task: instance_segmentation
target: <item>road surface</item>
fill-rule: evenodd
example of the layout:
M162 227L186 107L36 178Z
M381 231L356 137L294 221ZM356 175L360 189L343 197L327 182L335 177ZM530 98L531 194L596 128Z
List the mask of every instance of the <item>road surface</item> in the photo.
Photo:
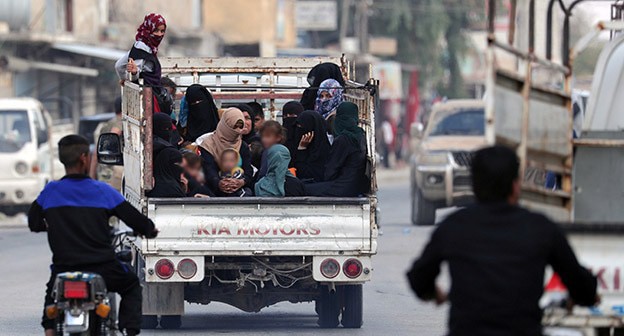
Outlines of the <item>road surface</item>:
M165 330L144 331L141 335L203 335L207 333L215 333L237 335L431 335L441 335L445 333L446 308L418 302L408 288L404 275L412 260L421 250L431 232L431 228L412 227L409 223L409 189L405 182L389 183L381 186L379 195L382 212L382 235L379 239L379 254L373 259L374 265L373 281L364 286L364 327L356 330L334 329L317 329L313 303L300 304L282 303L265 309L259 313L245 313L223 304L215 303L205 306L187 304L182 329L177 331ZM2 300L0 307L0 335L35 335L41 332L39 325L45 283L49 275L48 270L50 255L45 234L32 234L26 229L23 216L0 221L0 264L2 271L0 278L0 296Z

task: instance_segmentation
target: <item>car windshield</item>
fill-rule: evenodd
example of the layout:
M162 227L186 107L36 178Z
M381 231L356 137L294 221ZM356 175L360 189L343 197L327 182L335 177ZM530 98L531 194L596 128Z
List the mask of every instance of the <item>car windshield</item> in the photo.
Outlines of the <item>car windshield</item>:
M0 152L18 152L24 145L32 140L29 120L27 110L0 110Z
M475 136L480 136L484 135L485 128L484 109L471 109L469 110L464 110L445 116L435 124L431 126L434 126L429 136L452 135Z

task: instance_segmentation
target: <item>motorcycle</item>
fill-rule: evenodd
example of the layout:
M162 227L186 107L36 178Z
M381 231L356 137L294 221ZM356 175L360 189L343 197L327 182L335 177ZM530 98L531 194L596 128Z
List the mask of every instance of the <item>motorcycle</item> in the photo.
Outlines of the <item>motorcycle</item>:
M56 336L68 335L73 336L109 336L116 335L117 327L116 300L116 294L107 292L104 280L100 275L94 273L80 272L65 272L57 275L54 285L52 294L54 299L54 304L46 307L46 316L56 321ZM128 238L137 237L133 231L116 231L112 234L112 244L115 248L116 258L121 262L129 265L132 260L132 248L126 243Z

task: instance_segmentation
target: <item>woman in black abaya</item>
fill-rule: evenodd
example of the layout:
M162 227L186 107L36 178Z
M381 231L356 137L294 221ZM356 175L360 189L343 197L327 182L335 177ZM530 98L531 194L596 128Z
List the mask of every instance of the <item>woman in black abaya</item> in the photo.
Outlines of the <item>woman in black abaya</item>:
M207 133L214 132L219 121L218 109L211 94L203 85L197 84L193 84L187 88L185 101L188 105L188 116L186 136L185 138L190 141L194 141L199 137Z
M154 187L151 191L147 193L147 197L169 198L182 197L186 197L186 193L183 188L182 178L183 170L181 166L182 162L182 154L177 150L173 148L164 148L157 156L153 166L154 182Z

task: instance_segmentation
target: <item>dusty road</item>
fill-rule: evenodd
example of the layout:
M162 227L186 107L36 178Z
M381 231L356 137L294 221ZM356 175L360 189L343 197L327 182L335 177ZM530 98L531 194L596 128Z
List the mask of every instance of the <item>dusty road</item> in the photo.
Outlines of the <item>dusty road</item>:
M206 306L187 305L186 314L183 318L183 328L177 331L165 330L144 331L141 335L197 335L210 333L241 335L441 335L445 333L446 307L438 308L430 304L419 303L408 289L404 275L412 260L421 250L431 232L431 228L412 227L409 222L409 193L407 184L389 182L382 185L379 194L382 211L382 235L379 239L379 253L374 259L374 276L372 281L364 287L365 313L363 329L353 330L338 329L332 330L318 329L313 304L298 304L282 303L255 314L244 313L223 304L214 303ZM39 323L45 283L48 277L50 255L45 234L31 234L20 217L8 221L11 227L0 224L0 264L4 268L0 280L0 296L2 300L0 307L0 335L40 335Z

